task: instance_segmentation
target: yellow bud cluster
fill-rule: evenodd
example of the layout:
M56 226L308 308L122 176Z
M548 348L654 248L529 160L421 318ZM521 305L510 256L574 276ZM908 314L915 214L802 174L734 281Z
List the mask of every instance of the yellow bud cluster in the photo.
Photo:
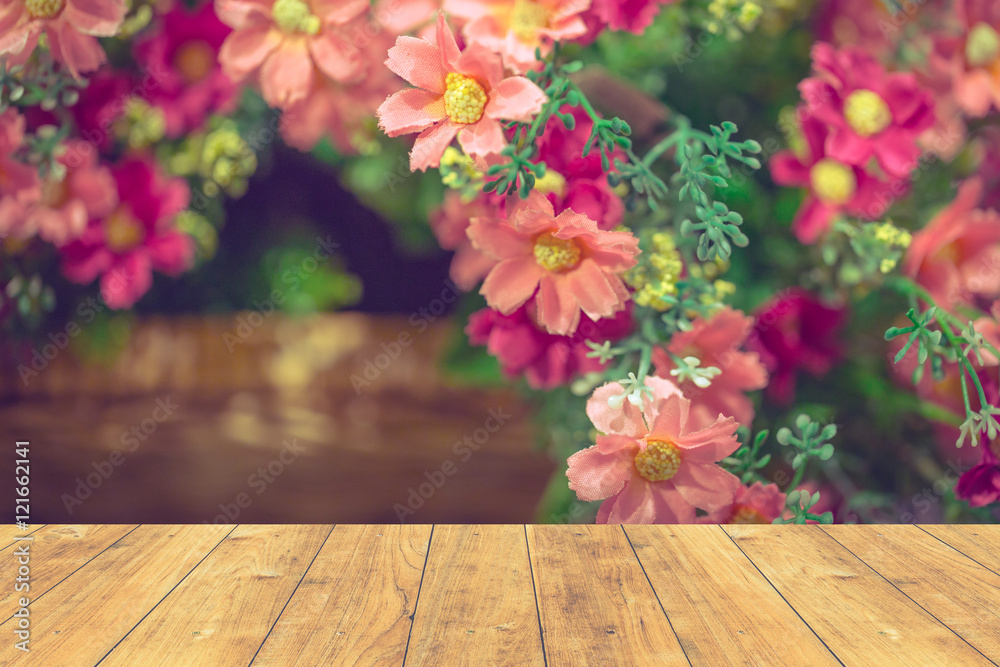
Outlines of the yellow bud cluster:
M669 234L658 232L652 236L652 251L648 257L647 264L638 266L627 273L625 277L627 281L636 291L633 295L633 299L638 306L649 307L662 312L668 310L672 306L662 298L677 293L676 284L683 269L683 264L673 239Z
M875 239L889 246L895 246L901 248L907 248L910 244L912 240L912 236L909 231L896 227L890 220L873 226Z

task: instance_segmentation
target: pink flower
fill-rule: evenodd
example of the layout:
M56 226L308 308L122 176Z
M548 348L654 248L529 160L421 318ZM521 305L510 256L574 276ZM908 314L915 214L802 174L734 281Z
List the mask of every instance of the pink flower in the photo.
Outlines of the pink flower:
M192 264L194 247L190 237L175 230L173 226L176 215L187 206L190 192L184 179L165 179L151 158L128 158L113 169L120 204L104 219L92 219L81 237L62 248L63 272L72 281L86 285L100 276L102 299L113 309L129 308L151 287L153 270L175 276L188 269Z
M201 127L207 115L214 112L227 113L235 107L238 88L222 70L217 61L219 50L225 39L233 31L218 19L211 2L207 2L197 11L189 11L180 4L162 17L160 26L153 36L135 44L134 51L137 62L145 69L157 73L156 85L144 90L145 98L164 112L167 136L177 137Z
M82 234L90 220L102 218L110 214L118 203L117 187L109 168L99 165L97 151L85 142L74 140L66 143L66 152L57 160L67 168L66 176L60 181L50 179L42 184L40 201L26 213L23 229L24 235L38 234L45 240L57 246L61 246Z
M955 492L957 497L968 501L971 507L981 507L1000 501L1000 439L980 444L982 455L980 462L964 473L960 478L955 488Z
M748 352L742 349L747 337L754 329L754 318L745 316L742 312L726 307L708 320L700 319L696 320L691 331L675 333L667 347L653 349L653 362L657 375L667 378L676 366L670 354L681 358L696 357L700 362L699 368L715 367L721 372L713 378L708 388L702 389L689 379L679 385L686 396L692 399L691 419L693 427L705 427L714 422L718 414L733 417L742 424L749 425L755 416L752 402L745 392L762 389L767 385L768 375L756 352Z
M491 51L502 54L504 66L518 73L523 73L536 67L535 50L540 49L544 55L551 51L552 43L556 41L569 41L585 34L587 29L581 15L590 6L590 0L542 0L536 1L514 0L445 0L444 10L466 22L463 32L467 42L481 44Z
M23 236L17 232L22 228L28 207L40 198L40 187L37 169L21 162L14 158L24 138L25 120L14 108L9 108L0 115L0 239L11 234Z
M847 46L856 47L879 59L890 54L895 49L903 31L892 22L893 17L881 0L828 0L820 5L812 16L813 33L818 41L831 43L838 47Z
M594 320L611 316L624 308L630 293L619 275L636 264L635 256L639 253L638 240L629 232L601 231L593 220L569 210L555 216L551 203L535 189L525 201L514 195L508 199L506 218L474 218L467 232L474 247L499 261L488 274L480 291L486 298L488 305L504 314L509 314L534 297L536 301L538 321L548 332L560 335L571 335L576 331L582 312Z
M1000 297L1000 214L993 210L983 210L975 208L982 196L982 180L977 176L964 182L959 188L955 200L937 215L921 230L914 235L903 262L904 273L926 288L938 304L953 312L962 304L973 303L979 299L990 301Z
M569 457L567 475L570 487L583 502L606 499L598 511L597 523L694 523L696 507L713 513L731 505L740 484L738 478L715 464L729 455L739 446L734 434L739 425L733 419L720 416L714 424L702 430L693 430L689 420L689 402L675 385L659 377L646 377L646 384L654 390L652 398L644 394L642 411L626 400L617 409L609 406L609 399L625 392L619 383L609 383L597 389L587 403L587 413L600 433L596 444Z
M113 126L116 120L123 116L129 104L134 102L133 92L136 84L126 72L103 68L89 79L87 87L80 92L80 100L70 110L74 117L81 138L103 151L110 149L113 145L115 137ZM52 118L44 122L59 124L58 119Z
M767 394L779 402L788 404L794 396L796 372L802 368L817 377L827 373L841 354L837 341L839 331L846 321L847 311L845 307L832 307L824 304L812 294L800 289L791 289L764 304L757 310L755 332L746 343L748 349L758 352L770 375Z
M565 107L560 111L572 114L575 119L575 128L569 131L558 119L550 122L538 143L538 160L546 163L546 176L536 181L535 187L548 197L557 213L569 209L595 220L601 230L610 230L622 222L625 210L624 204L608 183L606 174L601 165L601 157L597 151L592 151L585 157L581 157L592 128L592 121L580 107ZM624 157L623 153L617 149L610 158Z
M874 220L884 214L893 195L906 193L905 185L900 181L890 184L880 181L858 166L852 166L829 156L827 150L829 129L822 121L807 113L800 114L801 128L808 150L807 155L797 155L792 151L783 151L774 155L768 164L774 181L780 185L808 187L809 195L800 207L792 226L797 238L804 244L814 243L826 232L836 216L845 213Z
M521 307L509 316L488 308L472 314L465 330L471 344L486 345L489 353L500 361L504 372L509 377L516 377L523 373L529 385L536 389L548 389L567 384L577 376L602 370L605 366L597 359L586 356L592 350L585 342L589 340L600 343L606 340L615 341L627 335L633 327L631 310L626 308L613 317L595 321L586 316L573 336L556 336L540 329L526 307Z
M782 493L776 484L764 484L759 481L750 486L740 486L736 493L733 503L701 519L699 523L714 524L770 524L785 513L786 503L786 494Z
M587 24L598 31L605 28L615 31L627 31L634 34L640 34L644 32L660 12L662 5L669 4L677 0L592 0L590 8L586 13L584 17Z
M803 80L799 87L810 113L831 127L831 133L826 139L825 154L845 164L864 167L873 156L890 177L906 178L916 166L921 152L916 143L917 138L935 123L933 97L920 87L914 75L909 73L888 73L869 55L855 48L846 47L838 51L828 44L820 43L813 47L813 61L817 76Z
M430 225L442 248L455 251L450 268L449 278L462 290L471 291L489 272L497 263L496 259L474 248L466 232L472 218L494 216L502 206L504 199L492 193L482 195L469 202L464 201L460 193L450 189L445 195L442 207L430 215Z
M1000 6L993 0L956 0L954 9L964 33L957 40L942 39L937 42L935 55L944 60L953 84L953 94L960 107L968 114L974 117L983 117L992 109L1000 110Z
M53 58L64 65L75 78L81 78L82 73L94 71L108 60L96 37L110 37L118 32L127 10L125 0L7 0L0 8L0 56L8 54L10 64L20 64L26 61L34 50L41 34L45 34Z
M286 108L307 97L313 87L316 69L338 82L350 81L361 75L363 62L354 46L348 43L345 33L350 22L363 16L371 6L367 0L214 0L217 16L235 31L224 41L219 52L219 59L226 74L236 82L254 76L259 82L264 99L271 107Z
M382 129L391 137L420 131L410 156L410 170L437 167L444 151L456 135L463 150L469 155L480 156L499 153L506 145L500 120L528 121L539 112L546 99L545 94L527 78L518 76L503 78L503 70L498 57L476 43L461 52L442 12L438 17L437 44L406 36L399 37L386 62L388 68L417 87L401 91L388 98L377 111Z

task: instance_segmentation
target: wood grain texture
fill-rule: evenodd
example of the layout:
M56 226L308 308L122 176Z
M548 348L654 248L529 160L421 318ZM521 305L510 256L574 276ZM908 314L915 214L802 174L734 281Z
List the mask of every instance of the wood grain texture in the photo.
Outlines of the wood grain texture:
M718 526L637 526L624 529L692 665L710 666L728 664L797 665L823 666L840 664L833 655L732 541Z
M828 535L818 526L743 526L722 527L839 659L848 665L959 665L968 666L992 664L956 634L900 592Z
M158 664L173 667L185 665L238 665L249 664L332 529L324 525L288 526L260 526L240 525L110 653L102 664L108 667Z
M432 528L425 525L358 526L338 525L332 532L291 600L253 661L254 667L269 665L401 665L416 603Z
M527 534L547 661L550 667L570 666L574 667L614 665L689 665L688 661L625 535L620 526L527 526Z
M846 526L824 526L823 530L922 607L994 662L1000 661L1000 575L988 570L961 553L912 525Z
M995 573L1000 574L1000 525L920 525L919 528L956 549Z
M46 524L32 524L28 525L27 530L22 530L14 524L4 524L0 526L0 550L4 549L15 543L15 538L27 536L31 535Z
M29 557L35 565L32 570L28 594L31 600L36 600L114 543L137 527L132 525L52 525L32 533L29 549ZM0 611L14 610L14 602L23 595L10 584L0 591ZM16 568L10 568L11 581ZM2 618L6 619L8 615L4 614Z
M28 655L14 649L13 642L0 643L0 664L72 667L80 666L93 667L175 587L231 530L231 526L165 526L143 525L119 540L50 592L31 604L31 649ZM12 637L13 623L9 620L0 626L0 635Z
M406 665L480 665L543 666L544 662L535 596L531 578L525 530L521 525L448 525L435 527L407 652Z

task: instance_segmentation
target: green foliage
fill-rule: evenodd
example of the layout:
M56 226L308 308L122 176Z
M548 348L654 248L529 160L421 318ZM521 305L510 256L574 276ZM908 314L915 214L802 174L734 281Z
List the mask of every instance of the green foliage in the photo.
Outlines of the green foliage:
M746 438L743 438L744 442L731 456L724 459L720 462L730 472L738 477L743 485L747 485L765 481L759 470L770 464L771 454L760 455L760 449L769 436L769 431L763 430L757 434L750 445L745 444Z

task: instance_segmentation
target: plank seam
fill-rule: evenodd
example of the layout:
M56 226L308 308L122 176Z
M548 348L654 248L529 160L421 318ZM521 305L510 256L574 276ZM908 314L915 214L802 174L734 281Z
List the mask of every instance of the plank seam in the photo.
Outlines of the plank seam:
M980 562L959 549L955 546L943 540L939 537L915 524L911 524L917 528L934 538L963 556L976 563L985 569L999 576L1000 576L1000 572L995 571L990 567Z
M525 536L528 559L529 568L532 584L534 597L536 605L536 617L538 624L543 655L543 664L547 667L547 656L544 637L544 633L540 616L540 611L538 598L534 575L533 571L533 567L530 549L530 542L527 533L527 524L522 524Z
M327 535L300 578L300 580L296 585L269 629L260 645L252 657L248 665L252 665L254 661L280 619L285 610L311 568L322 549L325 545L337 524L333 524Z
M240 524L235 524L229 532L219 540L219 542L200 559L170 590L127 632L116 643L95 665L95 667L103 662L150 614L189 576L193 571L199 567L202 562L238 528Z
M415 622L415 618L419 602L419 598L426 569L429 558L429 554L432 547L432 542L435 525L432 525L428 541L427 551L425 555L425 562L421 573L421 577L416 598L415 599L413 612L410 617L411 625L408 634L402 665L405 667L409 645L411 639L413 626Z
M673 626L668 614L659 598L658 594L649 577L645 570L644 566L638 556L634 546L631 542L630 538L623 524L619 524L622 530L637 562L646 578L649 585L666 619L671 630L674 634L685 658L692 667L693 664L688 656L679 636Z
M885 577L862 559L841 543L832 535L821 527L821 531L849 553L887 583L917 606L932 618L959 638L993 665L997 664L988 657L956 631L942 621L899 588L891 581Z
M767 582L778 594L781 598L803 623L817 638L822 644L842 666L847 667L836 653L827 645L823 639L809 624L788 601L777 587L760 569L749 555L747 555L733 537L719 524L719 529L727 536Z
M54 584L47 589L41 594L33 598L29 602L29 606L49 592L53 590L62 583L86 566L95 559L127 536L142 524L139 524L103 549L102 551L98 553ZM0 622L0 625L4 624L14 618L13 615Z
M40 530L50 524L41 524L36 528L26 533L21 537L26 537L32 535ZM2 547L0 547L0 551L10 548L16 545L20 540L14 538L10 543Z

